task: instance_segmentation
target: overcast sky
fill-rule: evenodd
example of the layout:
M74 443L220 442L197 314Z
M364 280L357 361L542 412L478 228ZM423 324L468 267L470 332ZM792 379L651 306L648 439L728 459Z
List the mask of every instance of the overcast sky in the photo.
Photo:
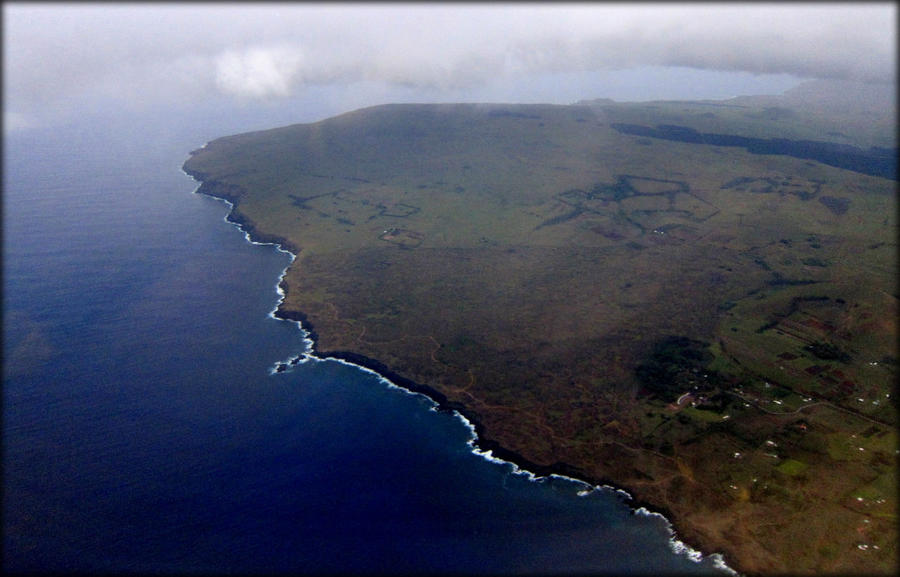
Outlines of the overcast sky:
M895 81L897 9L894 3L700 4L430 4L141 4L56 4L3 2L4 118L8 131L60 121L84 108L188 107L212 99L247 107L303 97L321 104L322 113L333 113L388 101L491 101L568 103L587 98L610 97L619 100L646 100L666 98L724 98L740 94L781 92L805 79L830 78L876 82Z

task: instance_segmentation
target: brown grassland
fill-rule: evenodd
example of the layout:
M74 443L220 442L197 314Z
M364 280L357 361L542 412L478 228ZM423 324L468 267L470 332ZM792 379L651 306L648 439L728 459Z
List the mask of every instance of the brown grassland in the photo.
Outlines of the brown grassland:
M351 356L415 383L477 422L481 442L539 471L561 470L593 482L611 482L671 519L681 539L706 552L722 552L728 564L745 573L892 573L897 568L897 210L896 181L784 155L752 154L743 148L686 143L620 133L610 123L677 124L712 133L833 140L834 128L801 109L761 106L746 98L726 104L674 102L623 104L601 101L570 105L388 105L353 112L323 121L222 138L193 153L184 169L203 183L200 191L234 201L233 217L261 240L277 240L299 255L284 278L282 315L302 319L315 334L317 355ZM884 142L851 125L840 134L864 148Z

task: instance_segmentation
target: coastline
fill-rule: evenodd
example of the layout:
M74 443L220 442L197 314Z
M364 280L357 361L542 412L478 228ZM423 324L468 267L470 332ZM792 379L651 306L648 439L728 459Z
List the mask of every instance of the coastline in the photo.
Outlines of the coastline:
M333 360L372 372L390 384L414 394L422 395L433 401L436 410L455 414L470 427L473 437L469 443L475 453L491 460L509 463L519 472L530 475L534 479L553 476L562 477L587 485L593 490L606 489L625 495L624 502L634 515L658 516L664 520L670 531L669 545L675 555L685 555L696 563L708 558L721 571L735 575L743 574L727 563L726 558L733 559L734 555L727 550L710 552L711 548L705 547L702 538L689 529L677 529L675 515L665 507L635 498L628 488L622 487L613 479L592 477L576 467L560 462L549 465L539 465L489 438L483 425L463 404L450 400L437 389L411 380L393 371L382 362L351 351L317 351L318 335L315 328L304 313L283 308L288 287L285 281L285 274L302 249L284 238L260 232L254 222L240 212L239 201L243 188L203 179L208 175L195 171L191 172L182 167L182 172L199 184L194 193L225 201L230 206L225 220L239 229L250 244L269 245L291 256L291 261L282 272L277 284L277 291L280 297L270 316L276 319L295 323L303 333L307 348L295 362L280 363L285 366L300 363L302 359ZM699 548L687 544L681 537L683 533L688 533L688 539Z
M506 448L486 435L484 426L477 418L470 414L464 405L448 400L444 394L429 386L414 382L391 370L378 360L348 351L336 351L318 352L313 349L307 356L322 360L332 359L371 371L396 386L412 393L424 395L434 402L438 411L455 413L469 425L473 433L473 438L470 442L473 451L493 461L506 462L535 479L554 476L566 478L583 484L593 489L607 489L624 495L624 504L636 515L658 516L667 524L671 533L669 541L674 553L687 555L692 561L699 562L706 558L712 559L717 568L735 575L741 574L725 562L726 553L718 551L709 553L704 547L699 549L685 542L684 538L698 544L701 539L684 537L674 522L675 515L664 507L635 498L627 487L623 487L611 478L594 478L576 467L560 462L549 465L540 465L532 462L520 454ZM315 334L303 313L279 310L275 318L298 322L313 343L317 342Z

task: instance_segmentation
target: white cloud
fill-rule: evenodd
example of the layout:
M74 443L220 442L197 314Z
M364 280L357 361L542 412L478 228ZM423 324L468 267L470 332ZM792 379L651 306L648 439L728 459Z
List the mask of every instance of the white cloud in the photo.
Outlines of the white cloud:
M892 4L528 4L184 4L4 4L4 100L22 115L49 109L60 110L81 99L102 98L128 106L204 99L215 93L243 100L283 98L322 86L374 84L459 95L489 92L499 84L518 87L511 98L529 99L527 77L538 75L665 66L799 77L896 81L896 6Z
M252 97L261 98L277 96L288 96L292 90L292 85L303 62L303 56L297 48L277 47L271 48L261 47L254 47L240 51L228 50L216 57L216 86L224 92L241 97Z

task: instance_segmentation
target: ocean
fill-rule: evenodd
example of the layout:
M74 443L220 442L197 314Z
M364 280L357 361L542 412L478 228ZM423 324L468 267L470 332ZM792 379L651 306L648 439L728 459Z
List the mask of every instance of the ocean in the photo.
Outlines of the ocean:
M360 368L332 360L313 359L276 374L274 366L306 351L305 335L295 323L274 319L278 281L291 256L272 246L252 244L226 218L225 202L192 193L198 185L179 170L191 150L218 136L290 123L291 111L243 110L231 115L212 108L175 119L165 111L83 117L63 127L6 135L4 145L3 222L3 567L5 572L226 574L478 574L539 573L624 574L721 573L720 559L682 547L664 518L627 507L625 493L558 477L538 478L478 451L465 420Z

